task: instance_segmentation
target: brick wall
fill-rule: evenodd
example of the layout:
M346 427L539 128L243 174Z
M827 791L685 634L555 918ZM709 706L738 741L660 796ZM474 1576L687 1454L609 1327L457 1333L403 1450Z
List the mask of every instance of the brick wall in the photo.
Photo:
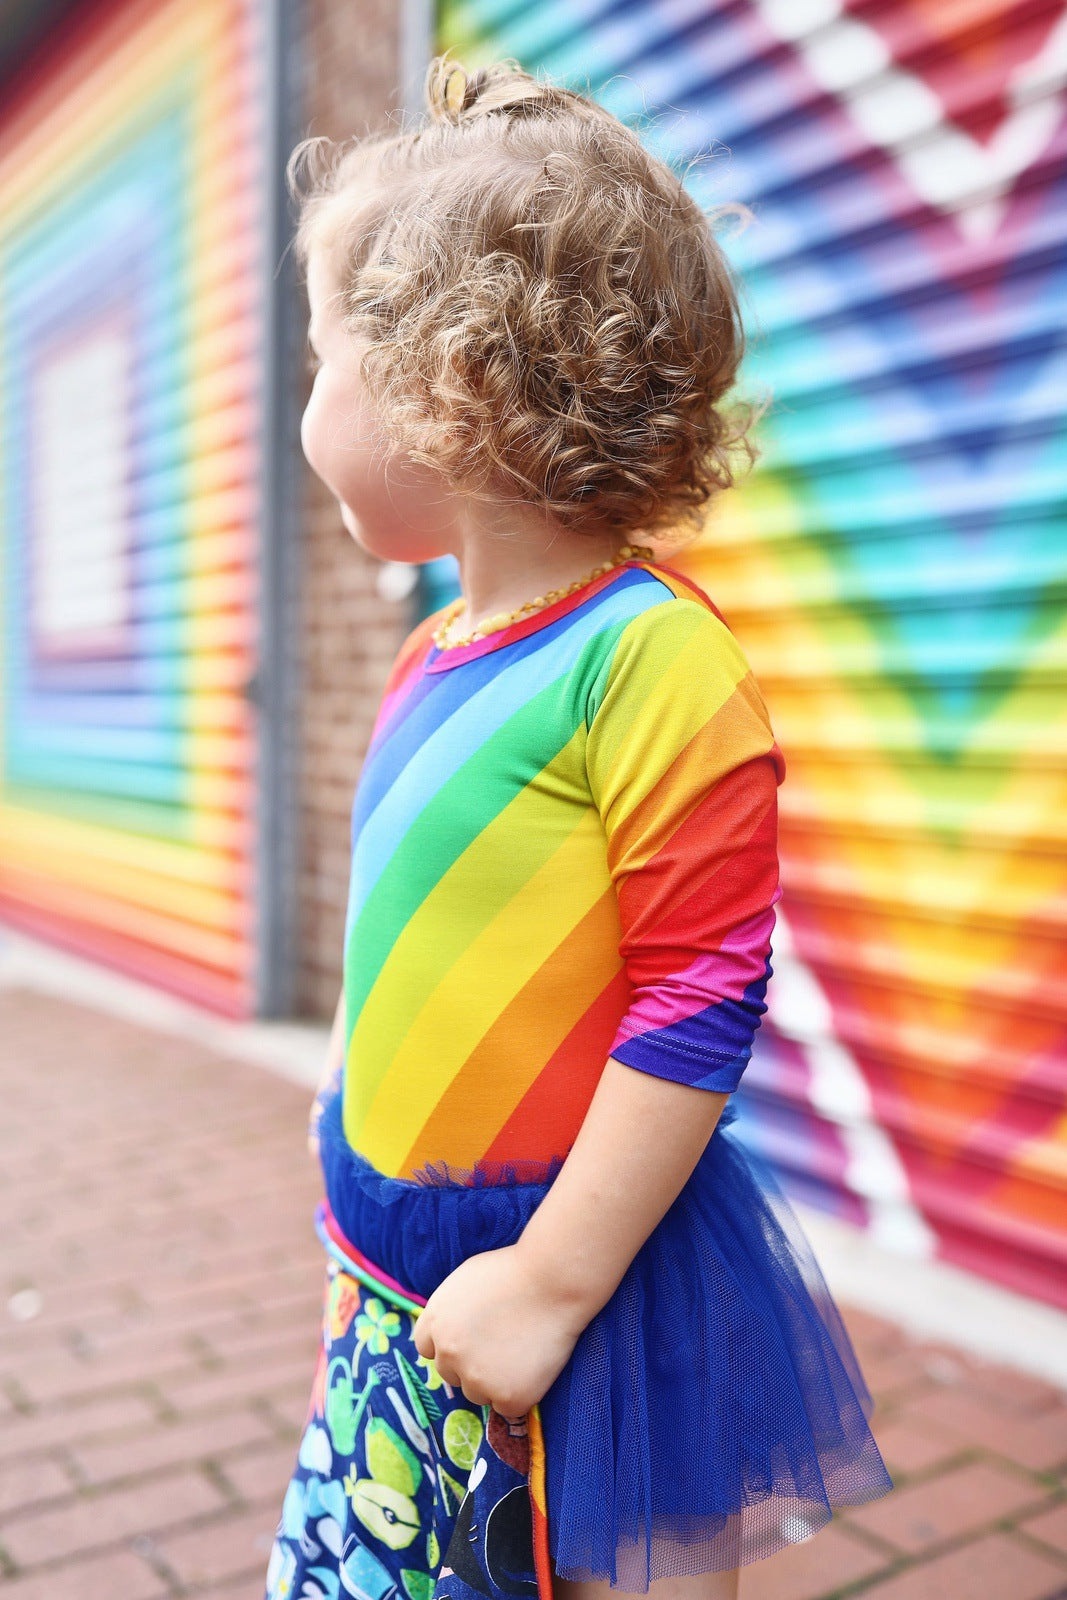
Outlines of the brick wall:
M362 553L340 522L335 503L305 465L298 563L301 590L295 621L298 631L295 653L298 682L298 843L296 1012L327 1019L333 1012L340 984L343 928L349 868L349 815L353 791L387 670L409 625L409 603L383 600L377 592L378 563ZM341 138L380 127L397 107L398 56L398 9L388 0L361 0L357 6L334 0L305 0L303 132ZM306 297L300 289L299 313L306 317Z

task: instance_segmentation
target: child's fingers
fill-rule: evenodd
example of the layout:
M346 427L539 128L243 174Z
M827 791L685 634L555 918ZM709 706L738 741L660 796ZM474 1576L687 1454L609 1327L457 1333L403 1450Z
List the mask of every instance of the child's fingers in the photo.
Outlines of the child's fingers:
M434 1364L437 1371L446 1384L455 1389L460 1389L471 1399L469 1392L464 1386L461 1375L456 1367L443 1358L434 1357Z
M413 1340L420 1355L428 1359L433 1359L435 1355L435 1347L430 1328L429 1318L424 1310L415 1321L412 1334Z

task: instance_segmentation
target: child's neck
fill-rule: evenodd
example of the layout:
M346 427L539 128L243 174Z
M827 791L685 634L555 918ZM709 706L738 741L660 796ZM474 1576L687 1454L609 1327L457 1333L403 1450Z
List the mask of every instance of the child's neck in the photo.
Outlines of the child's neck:
M626 541L622 534L586 535L534 523L516 531L502 517L496 526L469 526L454 550L460 567L461 587L466 604L464 620L474 625L497 612L509 612L552 589L563 588L613 556Z

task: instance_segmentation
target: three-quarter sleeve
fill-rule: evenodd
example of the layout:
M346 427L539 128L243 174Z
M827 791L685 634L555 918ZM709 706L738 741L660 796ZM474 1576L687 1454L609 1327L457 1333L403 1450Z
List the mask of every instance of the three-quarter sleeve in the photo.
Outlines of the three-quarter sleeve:
M740 1082L765 1005L775 904L780 894L777 848L777 789L785 770L758 687L737 641L715 613L697 602L677 599L646 610L626 625L591 688L587 703L586 764L591 793L606 834L609 871L617 892L621 929L620 949L632 993L609 1054L636 1069L698 1087L729 1092Z

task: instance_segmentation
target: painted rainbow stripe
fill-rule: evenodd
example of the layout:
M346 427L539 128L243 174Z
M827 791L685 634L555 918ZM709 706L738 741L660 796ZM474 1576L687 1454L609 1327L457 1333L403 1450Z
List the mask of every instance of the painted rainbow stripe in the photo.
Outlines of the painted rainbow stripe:
M253 887L255 726L244 692L254 664L257 557L262 116L260 11L251 0L134 0L85 6L67 15L8 93L0 116L0 482L3 612L0 688L0 918L228 1013L245 1014L255 1005Z

